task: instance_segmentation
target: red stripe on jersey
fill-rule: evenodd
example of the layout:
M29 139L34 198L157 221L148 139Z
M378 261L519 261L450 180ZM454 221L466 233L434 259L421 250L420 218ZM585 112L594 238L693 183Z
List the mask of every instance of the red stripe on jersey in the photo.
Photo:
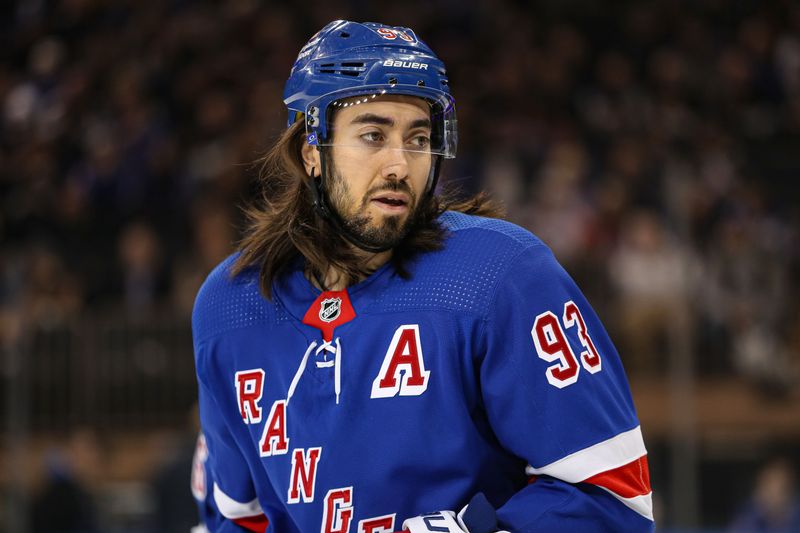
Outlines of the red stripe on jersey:
M590 483L603 487L624 498L631 498L649 494L651 490L648 464L646 455L645 455L625 465L608 471L602 472L584 480L585 483Z
M238 525L250 531L257 533L265 533L268 526L269 526L269 522L265 515L261 514L256 516L233 519L232 521Z
M539 476L533 475L529 475L527 484L531 484L537 481L538 477Z

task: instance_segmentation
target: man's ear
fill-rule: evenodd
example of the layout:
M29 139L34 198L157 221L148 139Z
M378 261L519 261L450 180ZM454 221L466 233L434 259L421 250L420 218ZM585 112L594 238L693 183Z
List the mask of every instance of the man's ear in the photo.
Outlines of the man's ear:
M310 145L305 141L301 149L301 155L303 160L303 164L306 172L310 177L313 168L317 168L317 175L321 167L320 162L320 153L316 146Z

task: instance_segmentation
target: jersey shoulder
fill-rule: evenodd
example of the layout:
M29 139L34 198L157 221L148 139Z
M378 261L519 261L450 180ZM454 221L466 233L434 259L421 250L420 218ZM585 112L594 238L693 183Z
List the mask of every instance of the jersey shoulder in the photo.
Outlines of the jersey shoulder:
M468 239L478 239L484 242L491 243L495 246L502 246L519 250L533 246L544 246L543 242L531 232L511 222L502 219L481 217L453 211L448 211L441 215L439 220L452 235Z
M223 261L209 274L199 290L195 300L192 317L192 327L195 344L226 332L259 324L267 324L277 321L283 315L274 303L267 300L260 291L259 285L258 270L254 267L246 269L234 278L230 270L239 255L234 253Z
M550 248L538 237L526 229L506 220L501 219L480 217L457 212L446 212L440 219L450 235L444 254L447 260L459 262L469 257L480 264L508 268L513 271L517 271L516 265L523 263L530 265L556 261Z
M549 249L532 233L508 221L479 217L456 212L446 212L439 219L448 234L442 249L436 252L423 254L413 263L410 280L387 291L381 302L385 310L422 309L445 310L483 315L487 312L499 282L509 276L513 269L515 260L521 255L550 255Z
M546 244L530 231L505 220L484 218L449 212L444 220L453 235L451 248L457 259L473 250L476 258L481 257L484 264L497 268L506 267L505 275L498 277L493 295L501 299L509 292L523 291L537 295L538 301L547 301L551 296L559 298L565 294L577 295L578 290L572 279Z

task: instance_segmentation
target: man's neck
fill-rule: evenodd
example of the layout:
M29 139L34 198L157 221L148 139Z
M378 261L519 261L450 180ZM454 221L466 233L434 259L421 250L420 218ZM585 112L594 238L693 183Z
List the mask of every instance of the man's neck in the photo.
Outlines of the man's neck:
M339 291L347 288L347 277L340 271L333 266L329 266L327 272L322 276L317 277L306 271L306 276L314 286L323 291ZM357 250L359 258L364 267L364 272L371 273L378 269L382 266L391 258L392 250L388 250L380 253L371 253ZM356 281L362 281L366 276Z

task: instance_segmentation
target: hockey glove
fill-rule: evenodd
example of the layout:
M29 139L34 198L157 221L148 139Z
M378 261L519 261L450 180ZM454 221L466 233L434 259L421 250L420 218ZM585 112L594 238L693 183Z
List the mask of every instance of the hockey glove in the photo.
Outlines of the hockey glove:
M457 515L452 511L444 511L423 515L406 520L403 524L403 531L410 533L431 533L435 532L448 533L509 533L499 530L494 509L482 493L478 493L471 500Z
M457 522L456 515L453 511L440 511L433 513L427 514L411 518L404 521L403 528L403 533L429 533L433 532L452 533L464 533L468 530L463 529Z

